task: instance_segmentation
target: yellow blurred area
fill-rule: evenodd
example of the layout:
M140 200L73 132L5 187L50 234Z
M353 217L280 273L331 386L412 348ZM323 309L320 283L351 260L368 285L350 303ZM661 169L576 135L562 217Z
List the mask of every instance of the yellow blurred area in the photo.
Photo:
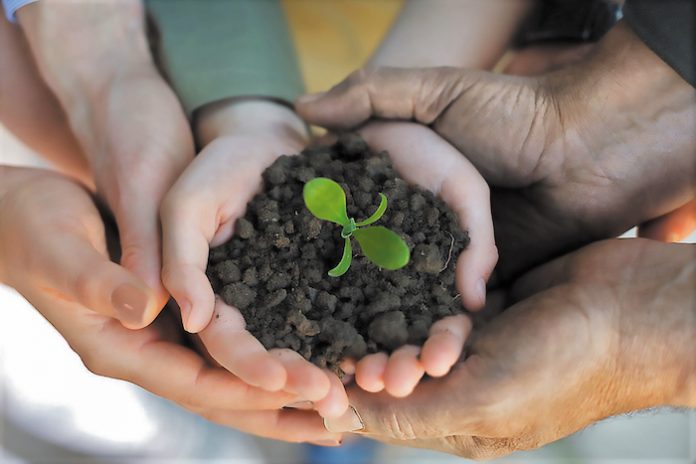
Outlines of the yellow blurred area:
M325 90L342 80L347 75L364 64L384 36L403 4L403 0L282 0L298 54L301 69L307 91L312 92Z

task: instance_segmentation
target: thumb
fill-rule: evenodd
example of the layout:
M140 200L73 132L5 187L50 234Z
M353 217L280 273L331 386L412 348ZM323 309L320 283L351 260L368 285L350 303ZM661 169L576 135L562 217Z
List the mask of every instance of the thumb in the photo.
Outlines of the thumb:
M361 69L353 73L340 83L327 92L302 96L295 103L297 113L308 122L334 130L349 129L360 125L372 117L402 120L413 120L430 125L462 92L478 72L446 67L430 68L401 68L381 67L372 69Z
M104 238L93 241L85 234L72 230L56 233L37 258L38 279L43 289L63 299L76 302L100 314L118 319L127 328L138 329L147 325L150 321L149 314L156 310L156 303L152 292L145 283L126 269L108 260Z
M419 439L437 438L464 433L474 425L473 414L477 388L477 378L471 374L473 362L466 361L446 377L429 380L420 384L412 394L405 398L396 398L384 392L376 394L367 392L355 387L349 391L349 401L351 406L343 416L336 418L326 418L324 422L328 431L338 433L354 432L364 434L375 439L386 442Z

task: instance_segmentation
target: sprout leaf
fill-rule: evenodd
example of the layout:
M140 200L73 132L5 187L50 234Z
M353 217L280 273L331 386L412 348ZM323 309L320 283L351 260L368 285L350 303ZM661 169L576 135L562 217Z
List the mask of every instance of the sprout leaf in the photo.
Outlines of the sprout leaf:
M366 219L355 224L357 227L361 227L369 225L375 222L381 218L385 212L387 208L388 204L387 197L383 194L379 192L380 198L380 204L375 212L371 216Z
M304 201L308 209L315 217L341 225L345 225L350 222L346 210L346 198L345 193L340 185L336 182L327 178L315 178L306 183L303 190Z
M341 260L336 267L328 271L328 275L332 277L338 277L346 273L352 261L352 248L350 239L349 237L344 239L345 242L343 254Z
M368 228L357 229L353 232L353 236L358 240L364 254L378 266L388 270L395 270L403 267L409 262L410 254L408 247L398 234L382 226L373 226Z

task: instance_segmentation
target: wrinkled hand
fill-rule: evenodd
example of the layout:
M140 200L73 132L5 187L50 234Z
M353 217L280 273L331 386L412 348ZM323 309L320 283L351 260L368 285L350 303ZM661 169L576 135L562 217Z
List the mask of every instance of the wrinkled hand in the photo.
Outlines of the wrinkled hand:
M334 128L356 127L372 117L391 119L412 119L428 125L464 154L492 186L492 207L500 258L498 271L505 281L534 265L582 244L618 234L633 226L672 211L696 197L694 154L696 150L692 122L696 116L696 91L644 45L625 25L621 24L608 33L592 54L579 64L536 77L521 77L447 68L412 70L387 68L359 71L325 94L303 97L297 103L298 113L312 123Z
M478 310L483 307L486 299L485 286L497 260L490 209L488 186L474 167L447 142L430 129L414 123L393 122L389 123L373 123L360 130L361 134L373 149L388 151L395 168L407 182L418 185L439 195L455 212L463 229L468 230L471 240L466 250L458 257L456 267L456 282L464 307L470 310ZM438 321L431 328L429 338L422 348L408 344L388 356L384 353L371 354L359 361L355 370L355 379L358 385L367 391L376 392L383 390L394 396L403 397L411 393L425 373L433 377L445 376L460 356L463 345L472 324L466 315L458 315Z
M194 153L191 132L177 98L156 70L149 52L144 30L144 19L141 2L133 0L123 1L110 0L90 5L60 2L39 2L19 9L18 17L42 76L57 97L67 114L71 127L90 163L98 191L105 199L117 221L122 246L121 263L144 281L155 293L158 307L140 317L140 328L153 320L168 298L160 279L160 232L158 213L161 199L192 158Z
M696 405L696 361L693 356L693 341L696 334L696 311L692 303L696 297L696 245L666 244L640 239L601 241L528 273L516 283L510 295L515 303L480 331L472 333L467 359L456 367L448 377L421 383L409 398L401 401L384 395L368 395L356 389L349 392L350 402L361 417L365 436L391 443L441 450L467 457L487 459L519 450L535 448L568 435L605 417L640 409L661 406L692 407ZM359 429L360 425L350 413L339 419L326 422L330 430L341 432Z
M129 381L211 420L253 434L291 441L319 441L338 442L340 435L326 432L317 413L279 409L300 400L297 395L282 392L270 393L251 387L223 369L210 367L199 355L182 346L176 322L164 314L148 327L140 330L129 330L132 306L142 303L151 307L156 304L154 296L142 280L124 268L110 261L106 248L104 224L87 191L73 182L51 172L35 169L0 167L0 281L17 289L61 334L82 359L89 370L100 375Z

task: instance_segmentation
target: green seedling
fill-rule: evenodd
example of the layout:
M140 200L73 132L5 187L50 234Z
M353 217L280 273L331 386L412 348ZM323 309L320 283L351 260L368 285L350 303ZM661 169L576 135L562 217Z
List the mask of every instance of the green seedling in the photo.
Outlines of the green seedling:
M344 191L338 183L328 178L315 178L305 184L303 191L304 202L311 213L319 219L329 221L342 226L341 236L344 240L344 248L342 257L338 265L328 272L329 276L336 277L345 274L350 266L352 259L351 237L355 237L366 257L379 267L389 270L394 270L402 268L409 262L410 254L408 247L401 237L391 230L382 226L365 227L381 219L387 208L387 197L380 192L380 204L375 212L365 220L356 222L353 218L348 217L346 206L346 196Z

